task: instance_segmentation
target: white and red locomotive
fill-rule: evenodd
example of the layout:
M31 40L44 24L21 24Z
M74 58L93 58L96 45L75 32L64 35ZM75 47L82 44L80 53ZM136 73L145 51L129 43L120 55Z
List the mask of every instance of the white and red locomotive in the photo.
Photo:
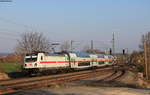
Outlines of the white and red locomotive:
M115 64L114 60L116 59L111 55L94 54L87 53L75 52L63 52L61 53L53 54L39 53L27 54L24 59L24 61L23 68L27 71L31 73L40 72L46 70L53 70L51 71L57 70L61 70L76 69L80 70L81 69L95 68L104 66L108 65L112 65Z

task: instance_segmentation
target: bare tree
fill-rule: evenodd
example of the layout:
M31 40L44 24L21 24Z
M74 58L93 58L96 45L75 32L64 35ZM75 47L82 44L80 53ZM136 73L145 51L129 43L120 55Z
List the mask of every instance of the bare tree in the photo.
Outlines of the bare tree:
M50 48L51 46L48 39L45 37L44 36L42 33L34 32L28 32L30 33L26 33L22 34L20 41L19 39L18 42L16 49L16 52L19 53L24 54L28 53L32 53L36 51L50 52Z
M70 46L71 48L69 41L66 41L60 45L62 46L60 47L62 51L66 51L70 50Z
M150 32L147 33L142 35L141 42L139 45L140 50L143 51L144 51L144 41L148 41L146 42L150 43Z

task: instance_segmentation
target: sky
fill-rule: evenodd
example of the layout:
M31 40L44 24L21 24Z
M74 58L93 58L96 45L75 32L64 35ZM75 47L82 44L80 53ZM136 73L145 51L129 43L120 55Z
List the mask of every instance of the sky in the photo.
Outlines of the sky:
M13 52L17 43L17 40L20 39L20 35L25 32L42 32L50 41L55 42L67 41L74 40L74 44L76 44L76 47L80 47L84 43L88 43L88 45L92 39L94 42L94 48L106 48L111 47L112 33L115 32L115 48L117 52L121 52L122 48L128 48L129 51L138 50L138 46L140 42L141 36L143 34L150 31L150 0L12 0L12 2L0 2L0 52Z

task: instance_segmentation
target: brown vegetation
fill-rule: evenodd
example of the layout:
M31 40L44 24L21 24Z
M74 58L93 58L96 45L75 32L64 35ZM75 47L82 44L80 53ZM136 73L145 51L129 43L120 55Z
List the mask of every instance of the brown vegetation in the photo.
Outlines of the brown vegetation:
M0 58L0 62L7 62L10 63L8 62L17 63L22 63L23 61L23 55L15 53L13 53L7 56L1 56Z
M121 54L123 53L117 53L113 55L117 57L117 63L120 64L128 63L129 57L126 55Z
M131 54L130 58L131 60L129 61L133 64L137 64L143 66L144 66L144 56L142 52L139 52L135 51Z

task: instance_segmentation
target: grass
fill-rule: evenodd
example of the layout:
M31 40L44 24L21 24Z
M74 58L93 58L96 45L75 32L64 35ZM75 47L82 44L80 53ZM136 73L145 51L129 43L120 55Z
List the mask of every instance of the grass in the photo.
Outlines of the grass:
M21 64L11 63L0 63L0 71L7 72L5 73L17 72L21 72Z

